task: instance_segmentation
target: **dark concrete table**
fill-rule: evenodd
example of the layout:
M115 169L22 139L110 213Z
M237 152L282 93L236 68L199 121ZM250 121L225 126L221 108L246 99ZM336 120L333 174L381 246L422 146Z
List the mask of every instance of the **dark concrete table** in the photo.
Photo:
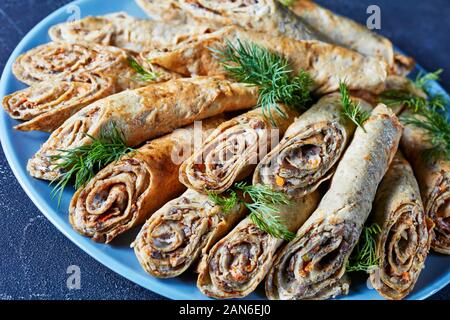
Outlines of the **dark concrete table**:
M161 299L161 296L142 288L114 273L87 255L62 235L38 210L22 190L12 173L2 152L0 156L0 206L1 210L0 229L0 299ZM325 4L332 9L362 22L367 19L366 8L372 4L380 5L381 11L381 32L393 40L396 45L414 57L428 70L444 69L443 84L445 88L450 89L450 62L448 58L450 51L450 43L448 35L450 30L450 2L446 0L385 0L381 1L369 0L323 0L319 2ZM69 2L65 0L2 0L0 4L0 70L2 70L10 54L21 39L32 27L54 10ZM70 265L78 265L81 270L81 290L69 290L66 285L67 269ZM450 286L431 297L435 299L450 299ZM104 0L106 6L108 1Z

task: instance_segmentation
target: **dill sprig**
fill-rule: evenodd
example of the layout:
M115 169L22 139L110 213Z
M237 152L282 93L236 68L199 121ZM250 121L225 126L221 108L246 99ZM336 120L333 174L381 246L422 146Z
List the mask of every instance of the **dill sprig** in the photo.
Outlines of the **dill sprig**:
M439 94L431 97L427 99L423 97L417 96L410 92L398 90L387 90L381 94L381 100L386 106L391 107L395 106L402 105L415 112L418 112L426 109L427 108L445 110L446 101L444 97Z
M448 117L436 110L429 109L425 112L421 112L418 114L410 114L402 115L400 119L405 125L413 125L426 131L430 143L432 147L426 151L424 155L428 160L433 159L443 158L450 161L450 125Z
M73 180L75 189L81 188L101 169L108 164L117 160L124 155L134 150L126 145L123 138L123 135L116 126L111 124L102 129L99 138L97 138L87 135L92 141L90 144L66 150L58 150L59 154L51 157L51 159L57 169L64 171L57 181L52 181L52 183L56 183L52 191L52 195L58 195L58 203L59 203L63 192L66 186Z
M339 84L339 88L341 95L342 107L342 111L341 115L351 120L357 126L361 128L366 132L362 124L370 117L370 113L361 109L360 103L357 104L353 101L351 99L348 87L347 87L346 83L341 81Z
M362 271L369 272L371 268L378 265L379 259L376 254L376 236L381 233L381 227L375 223L370 226L364 227L361 238L356 246L347 262L346 269L347 272Z
M249 217L256 226L260 229L274 237L289 241L295 238L295 234L289 231L283 222L281 217L276 214L280 211L276 206L283 205L288 205L290 202L285 194L273 190L266 186L260 185L248 185L244 182L240 182L235 184L229 192L230 196L228 197L208 193L210 199L223 208L224 212L228 212L240 202L245 205L250 212ZM239 198L234 190L240 190L244 199L248 196L253 201L249 203Z
M215 194L217 193L207 191L208 196L211 201L220 206L225 214L229 213L239 202L240 201L238 197L236 192L233 190L229 190L229 193L228 191L229 196L228 197L223 195Z
M214 55L220 62L227 73L237 81L255 86L259 88L258 107L262 108L263 114L273 122L273 111L284 117L286 116L278 103L283 103L291 107L300 108L305 108L307 103L311 100L310 92L313 81L309 74L305 70L300 70L297 76L293 76L293 71L290 67L288 61L284 58L268 50L253 43L244 42L238 39L236 46L227 40L225 48L222 50L215 48L210 48Z
M138 81L147 82L155 81L158 77L160 75L156 72L152 70L151 72L147 70L142 66L132 57L128 57L128 60L130 65L133 70L137 73L136 78Z
M426 92L428 92L428 86L430 81L439 81L440 79L440 75L442 74L443 70L444 69L439 69L434 72L429 73L425 73L422 71L420 71L415 80L413 83L417 88L422 90Z
M295 3L297 1L295 0L279 0L280 3L285 6L288 7Z

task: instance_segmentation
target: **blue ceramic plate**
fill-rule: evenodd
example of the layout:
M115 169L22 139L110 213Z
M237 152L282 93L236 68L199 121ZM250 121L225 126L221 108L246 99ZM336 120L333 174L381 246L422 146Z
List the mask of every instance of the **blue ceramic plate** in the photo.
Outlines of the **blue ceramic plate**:
M197 290L195 283L196 278L191 271L186 275L175 279L163 280L154 278L146 274L140 266L132 250L129 245L136 234L137 229L122 237L112 245L98 244L80 235L73 230L68 220L68 206L74 190L69 189L65 190L59 209L56 200L51 198L51 188L48 183L31 178L26 171L27 160L35 153L48 136L44 133L30 132L20 132L12 129L16 123L3 110L0 114L0 137L6 157L15 175L23 188L34 203L53 224L67 237L83 250L104 265L135 283L169 298L176 299L202 299L206 298ZM47 34L48 29L55 24L66 21L78 13L82 17L90 15L101 15L118 11L125 11L134 16L144 18L146 16L132 0L79 0L63 7L49 16L32 29L16 48L9 59L2 75L0 89L0 97L24 88L23 84L16 80L11 71L12 64L18 56L26 51L50 40ZM409 297L409 299L423 299L433 294L450 282L450 258L432 253L427 259L426 268L422 273L413 293ZM381 299L377 292L368 288L366 284L365 278L362 274L359 279L354 277L350 294L343 299ZM256 293L252 294L249 298L254 299L265 298L261 287ZM434 89L439 92L445 93L438 84L434 84Z

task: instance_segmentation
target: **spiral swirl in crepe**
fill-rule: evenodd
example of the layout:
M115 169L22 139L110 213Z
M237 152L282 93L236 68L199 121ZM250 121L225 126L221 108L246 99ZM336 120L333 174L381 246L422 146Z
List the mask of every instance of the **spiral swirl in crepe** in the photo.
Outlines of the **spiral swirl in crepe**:
M194 134L199 134L192 125L181 130L177 130L165 136L151 141L136 151L109 165L100 171L87 185L76 192L72 199L69 210L70 221L75 230L84 235L101 242L109 242L118 235L141 223L163 204L184 192L184 187L178 180L179 162L173 160L173 155L179 150L187 150L183 156L188 156L194 141ZM225 120L222 116L211 118L203 122L203 129L201 135L206 138L212 129Z
M38 83L25 89L4 97L3 102L4 108L13 119L29 120L14 127L19 130L38 130L51 132L61 125L65 120L88 104L114 93L113 79L97 74L86 73L78 76L78 81L65 81L49 80Z
M136 255L143 268L151 275L161 278L170 278L180 275L198 259L201 254L205 254L214 243L228 232L245 213L245 207L242 203L238 203L229 212L224 212L222 208L209 199L207 195L200 194L193 190L187 190L182 196L169 202L156 212L145 224L133 244Z
M411 124L405 126L405 130L401 142L401 146L406 158L411 164L418 182L426 214L431 219L435 225L434 230L434 236L431 245L432 249L443 254L450 255L450 162L441 155L435 155L432 157L426 157L426 153L429 152L432 147L428 133L420 128ZM405 111L402 115L411 115L411 111Z
M236 181L243 179L251 173L260 159L265 156L273 141L283 134L288 126L298 114L291 108L281 105L279 106L286 116L282 116L274 112L273 117L273 122L264 115L261 108L255 109L224 123L215 130L204 143L202 148L184 162L180 168L180 181L188 187L199 192L209 191L219 193L226 191Z
M277 250L284 240L273 237L256 226L249 217L241 222L225 237L218 242L203 259L199 266L199 276L197 285L203 294L216 298L233 298L244 297L253 292L266 275L273 262ZM279 206L277 216L279 216L290 231L296 231L316 208L320 196L317 192L311 194L288 205Z
M364 124L364 129L357 128L353 139L343 156L337 167L328 191L322 199L317 209L298 231L296 239L287 244L279 254L271 269L266 282L266 294L271 299L291 300L296 299L323 299L348 292L348 284L345 280L345 265L359 238L366 220L370 213L377 188L396 152L402 132L402 128L395 115L385 105L380 105L373 110L371 117Z
M259 183L270 186L273 190L281 191L290 197L299 198L317 189L320 184L331 177L334 172L335 165L346 148L355 128L354 124L346 118L341 117L342 103L340 94L331 94L320 99L317 104L313 106L296 120L287 130L282 140L258 165L255 171L253 184ZM372 108L362 100L358 102L362 108L367 110Z
M376 254L379 259L378 268L372 269L370 279L374 288L382 295L390 299L402 299L412 290L423 268L429 250L432 237L431 230L433 223L426 217L420 196L419 188L411 167L399 151L377 190L372 217L372 221L378 224L382 230L377 240Z

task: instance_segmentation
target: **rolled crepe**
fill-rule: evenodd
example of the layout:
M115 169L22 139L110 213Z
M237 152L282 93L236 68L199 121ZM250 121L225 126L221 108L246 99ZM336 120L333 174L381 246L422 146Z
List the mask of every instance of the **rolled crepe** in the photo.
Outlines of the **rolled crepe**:
M92 143L91 137L99 137L102 131L113 123L123 134L124 141L127 146L136 146L150 139L170 132L177 128L190 124L196 120L200 120L226 112L252 108L257 102L257 88L246 85L213 78L199 78L192 79L178 79L159 84L153 84L143 88L121 92L98 101L82 109L67 120L57 129L53 133L29 162L27 168L31 175L38 178L48 180L58 179L62 172L56 167L56 163L52 161L52 156L60 154L61 150L71 149Z
M283 35L294 39L303 40L307 40L318 39L318 36L315 34L299 19L287 8L278 1L274 0L263 0L255 1L239 0L219 1L197 0L179 0L178 2L180 7L193 17L219 24L223 26L238 25L244 28L259 32L266 32L273 36L279 36Z
M401 146L405 156L411 164L418 182L426 214L432 220L435 225L434 230L434 236L431 245L432 249L440 253L450 255L450 162L443 157L438 155L430 158L424 155L432 146L430 139L426 131L413 125L406 125L401 142ZM402 114L409 114L408 110Z
M370 270L370 279L373 286L381 295L389 299L402 299L412 291L422 269L430 247L432 222L427 220L423 206L418 185L411 167L399 151L395 157L388 171L379 186L375 199L371 220L382 228L381 234L377 236L376 255L379 260L377 268Z
M47 44L41 45L25 53L18 57L13 65L13 73L19 80L29 85L48 80L63 81L72 81L76 80L80 81L79 76L86 73L94 73L101 74L107 77L112 77L117 91L142 87L149 83L139 79L135 70L130 66L129 55L126 51L119 48L109 46L105 46L84 42L73 43L61 42L52 42ZM172 78L172 74L166 71L161 68L157 68L156 71L158 75L156 81L163 81Z
M372 56L384 60L390 68L391 73L404 75L408 73L413 69L415 64L413 59L394 53L392 42L388 39L371 31L366 27L348 18L338 15L327 9L320 6L312 1L306 0L298 0L293 2L289 8L316 34L335 44L354 50L366 56Z
M285 115L284 117L274 111L272 121L265 116L261 108L255 109L228 121L219 126L208 138L200 149L184 162L180 168L180 181L189 188L202 192L208 191L216 193L222 193L231 187L234 182L243 179L253 172L256 165L273 146L274 141L279 142L279 136L284 134L285 130L298 114L292 108L282 105L278 105Z
M210 200L208 196L189 189L181 196L169 202L156 212L145 224L132 245L136 255L142 267L151 275L160 278L171 278L180 275L194 263L201 255L205 255L214 243L225 235L245 214L245 206L240 202L228 212L224 212L222 208Z
M201 292L207 296L220 299L245 297L254 291L259 284L265 277L274 260L276 251L284 241L268 234L257 227L249 217L239 223L228 235L216 243L207 256L204 256L199 265L199 274L197 285ZM315 192L297 200L288 205L279 206L277 214L291 232L295 232L304 222L315 209L319 200L319 192Z
M288 59L294 70L302 69L308 72L314 81L313 89L319 93L327 93L337 91L341 80L346 79L350 90L365 90L373 92L378 92L383 89L387 74L387 63L371 57L365 57L353 51L338 46L316 41L299 41L286 37L275 37L269 33L258 33L244 30L235 26L223 28L215 32L197 37L188 42L182 43L169 52L153 52L147 57L150 61L167 69L185 75L227 75L219 60L214 55L210 48L223 49L228 41L237 46L238 40L254 43Z
M153 20L167 22L180 22L184 23L188 22L192 22L192 17L179 7L179 0L134 0L144 12Z
M210 27L206 25L194 24L186 24L137 19L128 15L122 11L117 13L96 17L91 16L71 22L66 22L53 26L49 31L50 38L54 41L74 42L76 43L82 41L104 45L108 45L138 52L145 50L153 49L166 50L180 42L192 36L202 34L208 31Z
M341 116L342 107L341 94L334 93L321 98L318 102L296 120L287 130L282 140L257 166L254 176L254 183L259 183L270 186L271 189L283 192L291 198L299 198L316 190L322 182L329 179L334 173L335 165L339 160L352 136L356 126L347 118ZM370 110L370 105L360 99L359 104L363 109Z
M204 120L202 131L195 130L194 125L173 132L165 136L151 141L136 151L123 157L118 161L110 164L100 171L87 185L76 192L71 201L69 209L69 220L76 231L96 241L109 243L117 236L142 223L156 210L168 201L182 193L185 188L178 180L179 159L174 157L179 154L179 150L186 150L185 157L192 148L195 133L205 136L216 126L223 122L223 117Z
M15 126L15 129L27 131L30 130L38 130L50 132L56 129L69 117L84 107L95 101L112 94L115 90L112 78L97 74L86 73L79 76L79 80L85 81L65 81L49 80L41 82L7 96L3 100L3 107L13 119L27 120L27 122Z
M356 130L352 141L338 165L329 189L321 201L317 209L298 231L296 238L285 246L279 254L271 269L266 282L266 293L269 298L286 300L297 299L322 299L342 294L347 293L349 285L344 276L346 263L359 238L366 220L371 210L377 188L389 165L396 152L402 132L402 127L395 115L385 105L379 105L374 110L371 116L364 124L365 131L360 128Z

